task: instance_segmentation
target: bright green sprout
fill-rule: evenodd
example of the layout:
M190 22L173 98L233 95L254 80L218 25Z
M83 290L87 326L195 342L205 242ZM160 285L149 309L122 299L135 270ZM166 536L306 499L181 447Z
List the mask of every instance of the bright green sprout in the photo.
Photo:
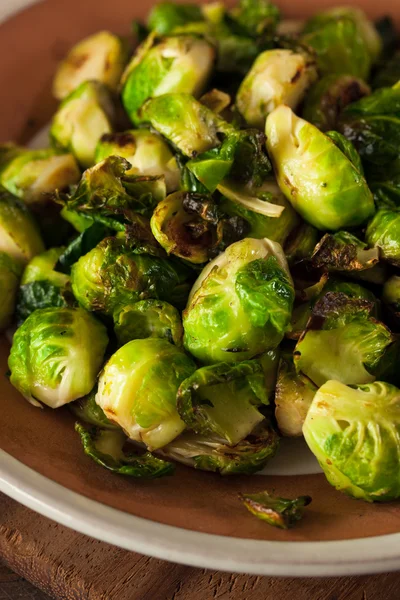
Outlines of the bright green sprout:
M106 364L99 380L96 402L112 422L119 424L128 436L135 441L142 442L152 451L163 447L179 435L185 428L185 424L179 416L176 406L176 394L180 384L195 371L195 364L183 351L163 339L150 338L133 340L121 347Z
M106 328L89 313L80 308L47 308L37 310L31 314L15 333L8 363L11 374L10 381L30 403L40 407L40 402L54 409L87 395L95 385L97 375L101 367L108 340Z
M316 393L303 427L304 436L309 447L318 460L329 482L337 489L351 496L371 502L394 500L400 496L399 459L400 407L400 390L388 383L378 382L353 387L348 387L342 383L333 380L325 383Z

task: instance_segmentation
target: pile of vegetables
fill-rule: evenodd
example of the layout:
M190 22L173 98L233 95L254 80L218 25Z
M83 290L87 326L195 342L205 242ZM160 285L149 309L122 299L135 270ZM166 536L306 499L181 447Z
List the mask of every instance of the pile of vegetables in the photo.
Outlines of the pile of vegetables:
M146 25L134 23L135 52L128 41L103 30L74 46L55 74L53 91L60 104L50 126L50 148L30 150L11 143L0 146L0 328L17 324L9 359L10 381L31 404L56 408L67 405L78 419L76 427L86 453L109 470L135 477L157 477L173 471L173 461L222 474L250 474L262 469L277 452L281 436L303 436L333 486L349 495L369 501L391 500L400 497L400 112L400 58L396 46L397 36L388 18L374 25L360 9L348 7L326 10L303 23L283 21L278 8L266 0L242 0L230 11L218 2L202 6L163 2L152 9ZM310 499L276 500L267 493L244 497L249 510L282 527L293 521Z

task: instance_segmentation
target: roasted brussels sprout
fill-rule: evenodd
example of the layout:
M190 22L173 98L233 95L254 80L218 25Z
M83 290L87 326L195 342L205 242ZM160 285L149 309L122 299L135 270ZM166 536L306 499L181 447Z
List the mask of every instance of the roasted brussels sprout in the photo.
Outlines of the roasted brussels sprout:
M12 258L21 263L26 263L37 254L44 252L44 246L39 231L33 218L27 208L13 196L7 192L0 190L0 251L6 253Z
M102 84L96 81L86 81L68 95L63 101L53 118L50 131L50 137L53 144L57 149L73 154L82 167L87 168L95 163L95 152L97 144L102 135L113 132L114 108L108 91Z
M256 36L264 35L268 33L274 33L280 19L280 12L277 6L268 0L239 0L238 4L230 11L230 15L243 31L250 36Z
M104 429L120 429L119 426L109 421L101 408L96 404L95 399L97 392L97 384L89 394L73 402L69 403L68 407L73 414L81 421L90 425Z
M315 394L318 388L312 381L300 373L297 373L291 357L286 356L281 358L279 366L278 377L275 395L275 415L279 430L284 436L291 437L295 437L302 436L302 427Z
M380 38L372 23L368 21L362 10L352 7L341 7L332 9L316 15L307 22L301 39L303 44L312 48L316 54L318 67L323 74L346 74L367 79L369 74L372 63L376 61L381 51L381 43Z
M177 27L182 26L188 23L200 22L203 21L203 17L202 8L194 4L176 4L173 2L164 1L157 4L152 8L148 17L147 24L150 31L154 31L160 35L168 35Z
M14 258L5 253L0 251L0 332L7 328L10 324L13 316L16 302L16 297L21 271L21 264Z
M342 75L332 74L326 76L321 79L311 87L306 96L304 103L302 115L305 120L311 123L322 131L327 131L336 129L338 124L339 116L346 106L356 101L369 94L370 90L368 86L362 79L349 75Z
M33 312L38 309L54 307L65 307L74 303L72 295L69 289L69 277L63 273L56 271L55 267L59 258L64 251L64 247L52 248L33 258L26 267L23 273L21 281L21 286L18 291L16 307L16 315L18 324L20 324Z
M75 423L75 429L80 436L85 454L101 466L120 475L129 476L142 479L152 479L173 473L174 468L172 464L154 456L149 452L142 454L136 454L132 452L124 452L124 446L127 439L123 431L103 429L94 427L88 429L79 423Z
M154 236L168 254L173 254L195 264L200 264L205 262L214 255L216 249L222 240L223 230L222 223L219 219L217 207L211 196L204 195L188 192L175 192L158 204L151 219L151 228Z
M268 421L264 420L248 437L234 446L225 445L218 436L203 435L185 431L166 446L162 448L162 455L200 470L217 472L223 475L252 474L260 471L275 454L279 445L279 437Z
M228 362L230 363L248 359L267 350L277 347L282 339L289 324L294 296L294 291L286 260L280 245L267 239L259 240L247 238L228 247L226 251L215 259L204 268L192 289L188 304L183 316L184 330L184 344L187 350L204 363Z
M260 361L254 360L239 363L235 365L224 363L203 367L199 369L181 383L177 395L177 408L182 419L191 430L206 436L216 434L223 443L234 446L246 438L265 417L257 408L263 404L268 404L263 370Z
M147 101L140 110L140 116L143 121L150 123L152 127L169 140L180 152L189 157L195 157L199 154L220 145L219 134L233 132L233 127L216 114L196 100L191 95L182 93L175 93L162 95Z
M249 126L264 129L265 119L278 105L285 104L295 109L302 100L308 87L317 79L317 73L312 57L306 54L296 53L287 49L279 49L275 50L267 50L259 55L239 88L236 100L237 107Z
M119 344L122 345L132 340L152 337L159 338L164 338L169 342L179 347L182 346L183 330L181 319L178 310L169 303L158 300L143 300L127 306L113 314L114 324L114 328Z
M297 372L305 375L319 387L332 378L348 385L355 385L373 382L376 378L374 374L380 367L380 363L384 362L386 352L395 340L388 328L371 315L375 305L367 300L353 299L341 292L328 292L314 305L311 317L295 348L294 357Z
M128 57L127 46L121 38L107 31L101 31L81 41L72 48L66 57L59 65L53 83L53 95L59 100L64 99L80 85L90 80L95 80L108 86L111 90L116 91Z
M175 158L168 146L159 135L153 133L145 129L133 130L122 133L106 134L101 138L97 146L95 158L96 162L100 162L112 155L120 156L126 159L131 165L125 175L158 176L164 176L167 189L170 192L177 190L179 186L180 171Z
M10 153L10 160L0 160L0 184L14 195L22 199L28 204L39 203L44 201L46 195L58 189L62 190L68 186L77 183L80 178L80 171L72 154L58 154L54 149L36 150L28 150L21 148L15 148L15 151Z
M196 368L194 362L181 350L163 339L149 338L130 341L119 349L106 364L99 380L96 402L112 422L119 424L131 439L145 443L150 450L161 448L178 436L185 428L185 423L181 420L176 407L176 396L180 383L192 374Z
M71 283L74 296L85 309L112 316L114 312L139 300L144 300L150 298L164 300L178 306L184 304L190 288L188 282L189 270L185 266L160 257L149 254L148 249L132 248L123 238L113 237L104 240L92 250L80 258L73 266L71 272Z
M144 116L138 111L148 99L170 93L185 93L200 97L211 74L215 57L215 48L204 39L198 37L186 35L168 37L158 40L152 33L139 49L127 67L122 79L122 100L127 113L134 124L139 124Z
M267 491L250 494L241 494L240 496L246 508L255 516L273 526L282 529L287 529L291 527L303 517L304 507L310 504L312 500L310 496L303 496L293 499L289 499L271 496Z
M139 300L151 298L165 300L173 304L180 303L182 288L188 291L186 284L188 271L185 267L146 252L136 248L130 248L128 243L121 237L103 239L95 248L79 259L77 263L73 265L71 273L72 290L79 303L88 310L98 312L112 316L114 312Z
M325 135L312 125L296 116L289 107L281 106L268 116L266 124L267 146L272 159L279 186L293 206L307 222L319 229L335 231L339 229L363 224L374 212L374 204L372 195L363 176L330 138Z
M400 495L400 486L398 462L399 451L400 391L395 387L382 381L354 387L349 387L338 381L332 380L325 383L316 394L303 427L304 436L309 447L318 460L329 482L337 489L351 496L372 502L397 499Z
M30 403L40 407L40 401L54 409L88 394L95 385L96 377L101 367L108 339L105 327L87 312L80 308L48 308L35 310L15 333L8 363L11 374L10 381Z
M365 237L368 245L379 248L381 258L396 266L400 266L400 212L384 208L380 208L368 225Z

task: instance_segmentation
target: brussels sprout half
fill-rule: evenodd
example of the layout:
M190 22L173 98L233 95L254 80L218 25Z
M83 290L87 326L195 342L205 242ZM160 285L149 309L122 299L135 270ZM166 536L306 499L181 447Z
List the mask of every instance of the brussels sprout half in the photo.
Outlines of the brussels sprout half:
M200 97L211 74L215 57L215 48L204 39L198 37L186 35L168 37L157 41L152 33L139 49L127 67L122 80L122 99L126 112L134 124L139 124L144 116L139 111L147 99L171 93L185 93Z
M176 406L176 396L180 383L192 374L196 368L194 363L185 353L163 339L150 338L138 340L133 340L121 347L106 364L99 380L96 402L103 410L109 420L120 425L125 432L132 440L144 442L150 450L161 448L170 442L185 429L185 424L179 416Z
M151 255L144 250L133 248L121 238L106 238L74 264L71 271L71 278L72 290L79 303L88 310L102 313L106 315L112 316L114 312L139 300L151 298L165 300L175 304L180 304L182 287L186 288L188 269L166 259Z
M158 204L151 219L151 228L154 236L168 254L173 254L192 263L199 264L203 263L215 255L215 251L221 242L223 233L222 223L219 219L217 208L211 196L204 195L187 192L175 192Z
M173 465L165 461L154 456L148 452L144 454L136 454L132 452L124 452L123 447L127 439L122 431L112 431L93 427L88 429L79 423L75 423L75 429L80 436L85 454L101 466L120 475L143 479L151 479L163 476L172 473L174 469Z
M217 436L204 436L189 431L185 431L159 452L164 456L200 470L217 472L223 475L253 474L263 469L270 459L275 455L279 445L279 437L268 421L264 420L251 434L251 435L234 446L228 446Z
M400 496L400 484L398 459L399 455L400 411L400 390L391 385L383 382L377 382L352 388L333 380L325 383L316 394L308 413L303 429L304 436L309 447L318 460L329 482L337 489L351 496L368 501L384 501L396 499Z
M127 306L113 314L114 324L114 330L120 345L123 345L132 340L137 339L142 339L151 337L164 338L169 342L179 347L182 346L183 328L180 316L178 310L169 303L158 300L143 300Z
M0 190L0 251L5 253L22 264L27 262L36 255L44 251L44 245L35 222L27 208L13 196L7 192Z
M126 171L126 175L157 176L164 176L167 189L170 192L177 190L179 186L180 171L175 158L168 146L160 136L145 129L139 130L132 130L122 133L106 134L102 137L97 145L95 159L96 163L102 161L108 157L114 155L123 157L131 164L130 168Z
M73 154L82 167L86 168L94 164L96 147L98 142L102 135L112 132L114 116L114 108L108 90L100 83L96 81L86 81L73 91L63 100L53 118L50 133L51 141L56 148Z
M225 443L229 445L235 445L247 437L264 418L257 408L262 404L268 404L268 398L266 394L263 368L258 360L240 362L235 365L224 363L203 367L199 369L181 383L177 395L177 408L182 419L190 429L205 436L215 434Z
M60 257L63 253L65 249L61 247L59 248L52 248L33 258L26 267L23 273L19 290L17 295L16 312L17 321L19 325L33 312L38 309L57 307L65 307L74 304L74 300L70 289L68 276L55 270L56 265Z
M19 262L4 252L0 252L0 332L7 328L10 324L15 310L16 297L21 271L21 266Z
M312 57L305 54L296 53L287 49L278 49L276 50L268 50L259 55L239 88L236 98L237 107L249 126L264 129L266 117L279 105L285 104L295 109L303 98L307 89L317 79L317 73Z
M289 499L271 496L267 491L250 494L240 494L239 496L248 510L255 516L273 526L283 529L287 529L291 527L303 517L304 507L310 504L312 500L310 496L303 496L293 499Z
M352 75L366 80L370 72L372 60L368 45L359 24L349 15L344 14L339 16L331 16L320 18L318 16L312 19L307 23L301 39L302 43L315 53L318 69L323 75L334 74L343 74Z
M322 385L331 378L350 385L366 384L375 381L374 372L380 368L380 363L385 362L385 353L395 340L388 328L370 315L374 308L373 303L367 300L349 298L346 294L339 292L327 292L313 307L312 314L306 329L301 336L294 351L294 360L297 372L302 373L318 386Z
M15 333L8 363L11 374L10 381L30 403L40 407L40 401L54 409L88 394L95 385L96 377L101 367L108 339L105 327L87 312L80 308L48 308L35 310Z
M363 224L374 212L374 204L372 195L363 176L339 148L324 134L311 124L297 117L289 107L281 106L268 116L266 125L267 147L273 162L279 186L293 206L307 222L319 229L335 231L339 229Z
M219 145L220 141L218 134L231 132L235 129L219 116L208 109L189 94L179 93L163 94L145 102L140 111L140 116L143 121L151 124L151 126L169 140L180 152L189 157L194 157Z
M378 248L382 259L396 266L400 266L400 212L393 210L380 208L368 225L366 232L365 239L369 245Z
M312 381L300 373L297 373L291 357L282 357L279 366L278 377L275 395L275 415L279 430L283 436L292 437L297 437L302 436L302 427L315 394L319 388Z
M337 128L339 117L344 108L348 105L356 101L369 94L370 90L369 86L361 79L350 75L343 75L331 74L322 78L310 88L305 98L302 115L305 120L311 123L322 131L329 131Z
M71 49L66 57L60 64L55 75L53 83L53 95L59 100L63 100L81 84L90 80L95 80L106 85L112 90L117 91L119 82L128 57L127 46L121 38L107 31L101 31L82 40Z
M47 195L58 189L61 190L78 182L80 178L80 171L73 156L69 154L59 154L54 149L34 150L28 150L21 148L17 148L13 158L0 166L0 184L11 193L24 200L27 204L40 203L45 200Z
M286 260L280 245L267 239L259 240L247 238L228 247L226 251L215 259L204 268L192 289L187 307L183 315L185 348L203 363L209 364L219 362L237 362L251 358L267 350L275 348L279 345L289 324L294 296L294 291Z

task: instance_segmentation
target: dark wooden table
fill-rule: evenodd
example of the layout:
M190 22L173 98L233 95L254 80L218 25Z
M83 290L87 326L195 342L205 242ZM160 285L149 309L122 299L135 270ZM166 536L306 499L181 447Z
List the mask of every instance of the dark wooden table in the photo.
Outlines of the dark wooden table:
M0 600L48 600L52 598L64 600L400 600L400 574L393 573L367 577L302 579L261 577L231 574L199 569L173 564L132 553L78 534L35 513L0 494Z

